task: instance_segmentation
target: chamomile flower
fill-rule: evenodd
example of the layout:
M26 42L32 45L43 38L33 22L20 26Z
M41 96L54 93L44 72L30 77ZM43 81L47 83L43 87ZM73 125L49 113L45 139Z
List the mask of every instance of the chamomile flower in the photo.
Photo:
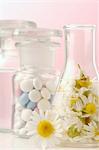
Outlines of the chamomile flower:
M99 122L97 123L93 121L87 125L84 125L84 129L85 135L87 138L91 138L94 139L94 140L99 142Z
M87 96L89 97L84 96L86 95L81 95L78 97L71 98L70 102L71 106L70 104L71 107L70 108L77 113L77 111L79 115L80 113L83 117L87 117L96 115L99 105L98 100L92 93Z
M70 102L72 110L74 110L76 112L80 112L82 109L83 105L80 98L76 97L75 98L71 98L71 101Z
M79 118L74 115L76 114L70 114L72 115L68 114L66 118L64 120L63 125L64 133L63 131L63 136L65 140L70 140L68 141L75 142L81 140L82 137L81 132L83 125Z
M81 88L78 90L76 91L79 93L77 93L79 97L83 95L87 97L88 97L88 96L91 92L91 88L81 87L83 88Z
M94 87L94 81L90 79L90 77L84 74L79 64L78 67L80 71L80 76L77 75L76 77L71 80L69 77L62 80L63 86L63 88L61 88L61 92L57 95L55 106L56 104L56 109L59 114L60 115L63 122L63 127L62 125L63 131L63 142L64 140L67 142L69 141L74 142L78 142L76 141L83 142L90 142L94 139L97 141L99 141L99 124L96 123L99 122L99 85L96 85L96 83Z
M79 64L78 63L78 67L80 71L80 78L76 79L76 83L75 87L79 89L83 87L88 88L92 86L92 82L88 76L84 76L86 75L84 74L82 69L81 68Z
M99 105L97 100L96 97L92 94L90 94L87 99L84 95L82 98L83 106L83 111L82 109L83 112L85 117L92 116L96 114L98 105Z
M50 146L48 147L53 146L54 146L58 144L59 144L62 134L61 121L58 117L58 115L57 115L52 111L48 111L44 113L40 111L39 113L35 112L33 112L33 116L31 118L30 124L34 124L33 125L30 129L30 126L27 125L27 129L28 133L32 135L35 142L37 144L43 147Z

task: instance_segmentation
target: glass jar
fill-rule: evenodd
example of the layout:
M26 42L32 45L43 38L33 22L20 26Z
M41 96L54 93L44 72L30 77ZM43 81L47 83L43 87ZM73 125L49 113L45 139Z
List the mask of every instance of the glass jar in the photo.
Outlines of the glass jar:
M18 55L18 50L16 50L15 43L13 36L18 34L23 31L32 29L37 27L36 23L35 23L31 21L12 20L1 20L0 23L0 60L1 58L0 64L0 68L3 69L12 69L17 70L15 69L19 68L19 63L18 59L19 59Z
M96 67L95 58L95 26L93 25L68 25L64 27L65 38L66 52L65 54L67 59L65 64L64 73L63 73L58 87L55 95L53 104L56 110L60 116L63 122L63 138L62 143L64 146L77 147L90 147L99 146L99 74Z
M27 30L31 29L36 28L36 24L33 22L29 21L11 20L0 20L0 84L0 105L0 131L9 131L12 127L11 118L12 120L12 105L13 101L12 96L12 79L13 75L17 69L18 69L20 64L19 63L18 49L16 49L15 42L13 38L13 36L17 34L18 35L20 31ZM7 86L7 90L6 88Z
M20 62L21 66L20 71L16 72L15 76L14 77L14 101L15 99L14 106L13 127L14 133L20 137L28 138L32 136L33 134L31 131L32 126L31 119L33 112L37 112L39 113L41 111L45 113L47 110L51 109L52 105L52 99L56 89L59 77L59 71L55 69L57 68L55 67L56 61L56 51L60 46L60 44L59 39L60 39L62 35L61 31L56 30L42 29L36 28L38 29L35 29L31 32L20 32L20 36L16 36L15 38L17 42L17 47L20 51Z

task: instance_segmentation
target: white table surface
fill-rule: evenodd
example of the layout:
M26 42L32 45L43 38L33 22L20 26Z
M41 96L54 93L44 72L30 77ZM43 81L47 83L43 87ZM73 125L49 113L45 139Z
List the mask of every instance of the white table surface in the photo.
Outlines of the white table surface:
M11 134L7 133L0 133L0 150L39 150L39 149L34 147L33 144L32 138L31 140L29 139L25 139L19 138ZM51 149L47 149L50 150L58 150L56 149L61 150L99 150L99 148L55 148Z

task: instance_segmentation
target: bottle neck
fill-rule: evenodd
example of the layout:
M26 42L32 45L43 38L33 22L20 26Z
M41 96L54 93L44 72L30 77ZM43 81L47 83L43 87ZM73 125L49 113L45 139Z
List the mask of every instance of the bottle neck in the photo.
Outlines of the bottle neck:
M80 65L82 69L85 73L87 75L91 77L92 78L96 77L97 76L96 74L95 61L94 63L95 57L95 30L86 28L82 29L76 29L66 30L65 35L66 33L66 40L67 62L66 69L69 74L73 74L72 73L77 75L78 71L78 67L77 69L78 64Z

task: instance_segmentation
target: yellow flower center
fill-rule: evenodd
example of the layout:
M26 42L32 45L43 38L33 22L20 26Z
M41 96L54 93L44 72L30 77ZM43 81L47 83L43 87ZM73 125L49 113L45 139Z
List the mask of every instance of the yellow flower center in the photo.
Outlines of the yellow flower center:
M38 134L43 137L46 138L47 138L53 134L55 130L53 126L50 122L46 120L43 120L39 122L37 128Z
M90 92L90 90L86 91L82 94L85 95L87 98L89 96Z
M95 137L99 136L99 128L95 128ZM95 139L98 143L99 141L98 139Z
M74 126L76 125L72 125L71 128L70 126L67 132L68 136L72 138L73 138L80 135L80 131L78 131L78 129Z
M85 108L85 112L89 114L93 114L96 113L96 107L94 103L88 103Z
M73 107L79 99L80 98L71 98L70 103L70 107Z
M92 84L92 83L89 79L83 80L85 79L78 79L80 80L76 80L76 86L78 89L82 87L86 87L87 88L91 86Z
M99 136L99 128L95 128L95 135L98 136Z
M99 136L99 131L97 131L96 134L96 136Z

